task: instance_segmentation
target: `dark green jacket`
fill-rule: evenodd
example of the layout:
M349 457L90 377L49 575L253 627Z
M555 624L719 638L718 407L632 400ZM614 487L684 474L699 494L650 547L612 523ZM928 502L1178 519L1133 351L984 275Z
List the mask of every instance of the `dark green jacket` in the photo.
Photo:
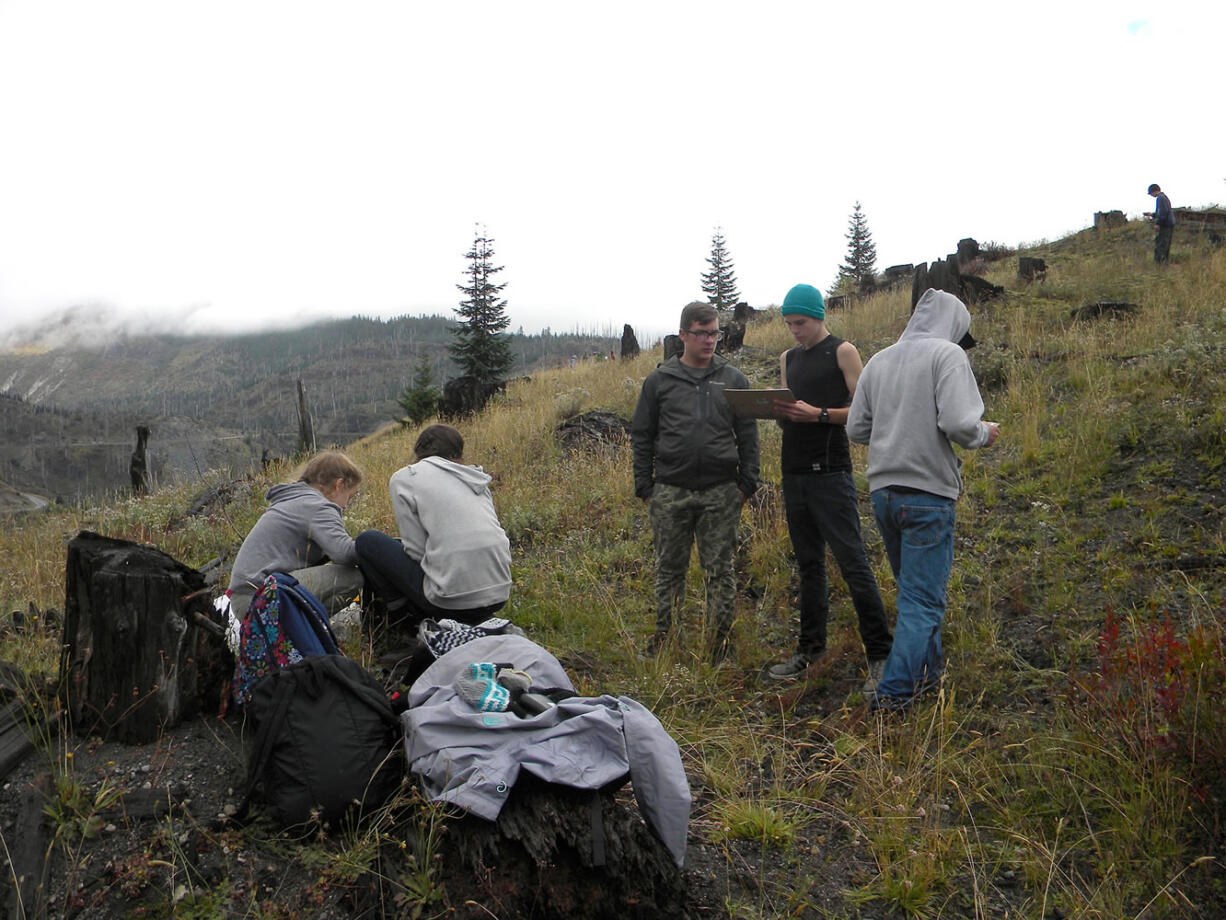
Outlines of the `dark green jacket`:
M645 378L631 426L635 493L640 498L650 497L656 481L691 489L703 489L733 481L746 496L758 489L759 453L757 422L754 418L737 418L723 395L724 388L749 388L746 377L717 354L701 378L695 379L674 355Z

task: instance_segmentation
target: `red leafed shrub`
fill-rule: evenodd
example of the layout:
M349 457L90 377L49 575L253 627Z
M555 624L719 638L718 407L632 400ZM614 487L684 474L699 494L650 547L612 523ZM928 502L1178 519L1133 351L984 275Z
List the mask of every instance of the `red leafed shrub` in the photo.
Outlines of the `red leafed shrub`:
M1187 779L1196 797L1210 810L1212 825L1217 825L1226 793L1226 631L1221 620L1196 626L1185 635L1178 635L1169 616L1125 632L1122 619L1109 609L1098 643L1098 667L1079 687L1094 710L1099 728L1111 727L1138 746L1139 752L1162 759Z

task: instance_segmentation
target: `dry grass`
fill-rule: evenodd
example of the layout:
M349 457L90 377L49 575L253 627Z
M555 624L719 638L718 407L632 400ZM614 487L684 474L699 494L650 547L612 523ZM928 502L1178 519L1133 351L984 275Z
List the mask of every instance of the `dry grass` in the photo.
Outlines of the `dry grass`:
M1188 868L1206 852L1187 785L1152 756L1105 739L1063 699L1067 675L1085 668L1106 604L1147 615L1160 608L1199 622L1220 617L1225 590L1220 495L1226 404L1226 255L1176 240L1176 263L1160 272L1149 263L1148 230L1133 225L1095 239L1090 231L1030 251L1049 260L1048 280L1021 287L1011 275L1013 259L991 265L988 278L1011 289L1005 300L975 310L975 365L985 383L987 415L1003 425L999 446L967 458L946 638L950 678L942 695L895 722L866 716L859 697L859 651L842 582L834 575L831 670L790 694L760 683L757 670L790 649L794 620L789 542L777 500L744 517L736 665L715 672L698 657L702 603L694 567L682 642L655 662L636 655L651 629L650 539L644 506L633 497L628 449L565 453L552 433L561 415L600 408L628 417L655 356L548 370L516 384L486 412L462 424L469 460L494 475L496 504L513 541L516 588L508 612L559 657L591 663L575 675L584 691L626 692L652 708L680 743L697 795L695 827L724 846L752 840L779 853L794 886L763 884L756 899L729 892L729 914L766 917L812 912L814 886L831 884L817 868L849 847L866 871L842 877L842 917L886 906L894 917L1188 917L1189 897L1205 900L1221 882L1212 862ZM260 494L276 477L258 474L254 493L211 520L177 524L198 483L143 498L32 516L0 535L0 593L5 610L62 605L64 544L80 527L151 542L192 565L233 549L260 511ZM352 446L369 479L348 518L352 529L393 529L385 482L410 456L416 430L391 429ZM870 296L829 326L869 355L893 341L907 319L909 289ZM763 386L791 338L777 316L750 328L746 351ZM54 674L55 632L5 636L0 653L24 668ZM1126 319L1073 323L1069 310L1105 298L1136 302L1139 312ZM778 430L763 424L764 479L778 484ZM867 513L864 530L888 604L894 589ZM1214 556L1218 563L1191 569L1180 559Z

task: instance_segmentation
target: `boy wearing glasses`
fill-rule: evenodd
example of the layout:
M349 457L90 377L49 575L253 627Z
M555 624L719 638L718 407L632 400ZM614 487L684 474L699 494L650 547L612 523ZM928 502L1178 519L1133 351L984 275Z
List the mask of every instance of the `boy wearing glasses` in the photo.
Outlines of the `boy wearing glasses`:
M645 378L631 426L635 495L648 502L655 554L656 628L646 651L654 655L670 636L674 611L682 602L692 546L696 541L706 589L706 613L712 662L717 664L726 657L734 610L733 557L741 506L758 487L759 457L757 422L751 418L737 418L724 397L725 388L749 388L748 379L714 351L721 334L716 310L709 304L695 301L682 310L679 333L684 347L681 355L671 357Z

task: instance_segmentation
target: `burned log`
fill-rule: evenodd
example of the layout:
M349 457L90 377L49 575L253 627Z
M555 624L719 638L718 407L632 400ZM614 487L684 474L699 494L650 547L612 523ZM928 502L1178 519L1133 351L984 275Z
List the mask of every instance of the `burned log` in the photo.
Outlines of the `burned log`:
M617 447L629 442L629 422L625 418L604 410L594 410L566 419L555 428L555 434L562 446L570 451L596 447Z
M1072 319L1081 321L1097 319L1105 317L1114 317L1123 316L1135 313L1138 307L1135 303L1116 301L1097 301L1069 311Z
M620 343L620 355L621 359L626 360L637 357L640 353L640 347L633 329L630 324L624 324L623 332Z
M129 743L143 743L157 738L161 731L199 713L205 696L221 695L220 688L201 685L217 679L201 682L200 656L208 657L220 640L199 626L202 618L207 620L212 610L201 574L156 549L83 531L69 543L67 557L65 621L60 666L60 690L71 727L77 732L95 734Z

